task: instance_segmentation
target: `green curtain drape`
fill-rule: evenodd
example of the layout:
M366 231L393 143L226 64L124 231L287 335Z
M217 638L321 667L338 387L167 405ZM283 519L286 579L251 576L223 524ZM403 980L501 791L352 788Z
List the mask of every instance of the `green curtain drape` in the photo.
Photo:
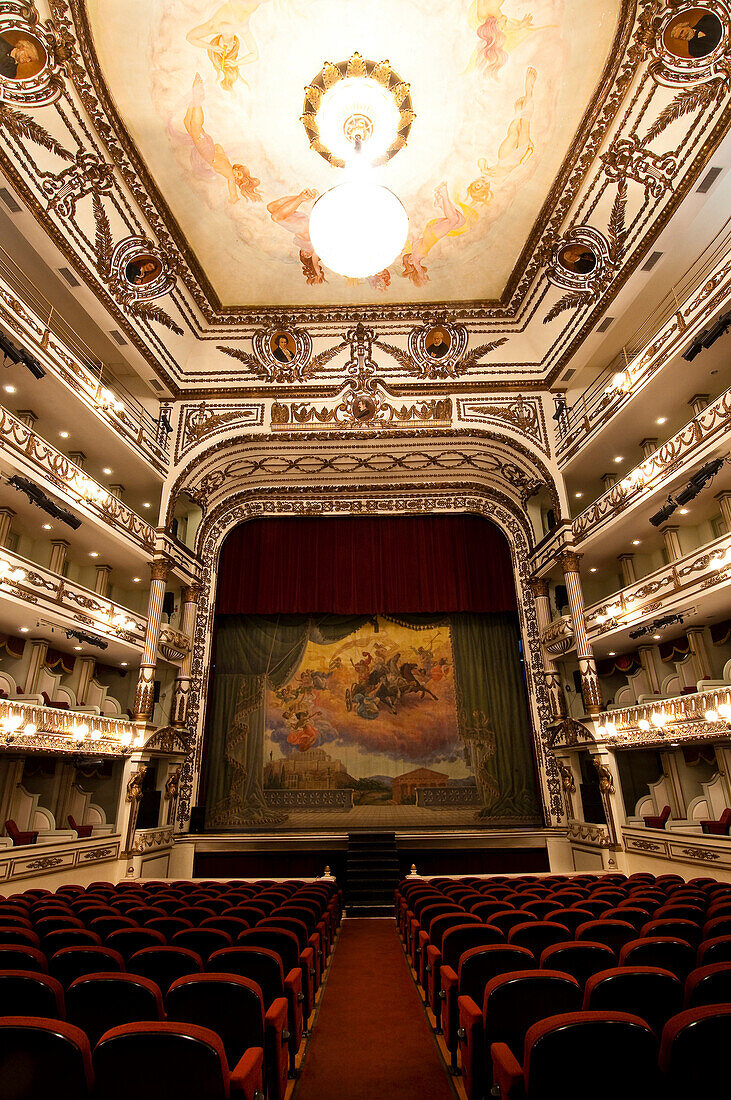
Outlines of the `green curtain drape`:
M210 828L236 827L247 824L281 822L286 816L267 809L262 789L266 691L286 684L297 672L309 640L322 644L340 641L369 620L366 616L319 615L310 618L297 615L271 617L261 616L225 615L218 619L215 655L215 665L210 694L208 732L209 743L206 800L206 825Z
M521 662L518 626L515 614L510 612L488 614L461 614L450 617L458 699L458 716L461 735L469 747L479 791L483 802L480 818L497 823L501 819L526 823L540 820L531 737Z

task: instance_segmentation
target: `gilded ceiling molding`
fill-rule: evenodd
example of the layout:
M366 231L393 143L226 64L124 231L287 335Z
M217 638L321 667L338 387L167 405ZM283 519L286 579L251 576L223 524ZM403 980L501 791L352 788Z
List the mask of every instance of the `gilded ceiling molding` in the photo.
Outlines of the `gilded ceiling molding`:
M543 403L539 397L525 397L520 393L516 398L507 400L503 397L481 397L461 398L457 399L457 414L459 420L477 423L491 424L508 427L531 440L546 456L550 456L551 446L545 419Z
M178 407L178 423L175 448L174 462L178 463L187 452L214 436L236 430L264 425L264 403L238 402L233 403L201 401L190 403L181 403Z
M191 670L192 683L185 735L189 750L182 769L178 807L178 828L186 828L196 799L202 759L205 718L203 685L211 655L211 641L215 610L216 573L220 549L228 532L247 519L269 516L322 515L424 514L465 512L484 516L502 528L510 545L518 598L518 611L526 661L526 672L539 780L546 824L559 824L564 810L559 771L549 745L551 709L542 673L543 668L535 605L530 585L529 557L531 541L525 515L504 494L477 485L440 486L425 495L422 486L405 484L371 490L349 485L323 487L319 491L308 488L305 495L296 487L252 489L234 494L221 502L205 517L198 534L205 579L198 604Z

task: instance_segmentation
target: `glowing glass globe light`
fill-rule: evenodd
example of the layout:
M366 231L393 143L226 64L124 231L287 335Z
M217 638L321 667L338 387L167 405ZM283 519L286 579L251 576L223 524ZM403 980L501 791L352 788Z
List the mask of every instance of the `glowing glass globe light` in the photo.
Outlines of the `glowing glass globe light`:
M402 204L395 194L387 188L367 180L355 179L336 186L323 194L314 204L309 221L309 235L316 253L325 266L346 277L360 279L377 274L389 266L400 253L405 243L408 230L408 217Z

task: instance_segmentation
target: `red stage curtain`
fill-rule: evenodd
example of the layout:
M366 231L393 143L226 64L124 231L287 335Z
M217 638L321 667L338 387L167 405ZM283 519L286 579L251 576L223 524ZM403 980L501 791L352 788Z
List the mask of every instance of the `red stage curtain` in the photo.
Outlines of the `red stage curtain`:
M495 612L515 610L516 598L509 547L503 534L495 525L475 515L444 516L308 518L252 520L231 531L222 549L219 567L217 613L247 614L333 613L337 614Z

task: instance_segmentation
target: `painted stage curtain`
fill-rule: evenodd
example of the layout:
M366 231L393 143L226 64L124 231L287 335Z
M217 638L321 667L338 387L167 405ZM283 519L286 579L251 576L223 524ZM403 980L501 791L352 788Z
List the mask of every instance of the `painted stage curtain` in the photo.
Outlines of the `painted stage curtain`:
M223 546L218 569L217 610L225 614L276 614L285 607L288 613L391 614L408 613L495 612L515 610L516 601L511 558L506 538L494 524L475 515L386 517L307 517L252 520L233 530Z
M476 825L525 824L540 821L516 616L510 612L485 615L461 614L451 615L345 616L339 615L219 616L211 681L205 771L206 828L221 829L284 823L288 815L266 798L265 774L275 752L284 754L277 762L294 761L294 767L317 754L361 761L366 737L378 747L379 772L392 763L394 780L411 773L420 777L416 786L448 782L449 769L455 777L444 797L465 798L469 785L475 793L474 814ZM414 677L400 702L405 737L391 748L389 725L398 720L396 700L383 691L375 699L357 695L357 662L390 643L393 667L400 668L402 691L405 678ZM339 785L357 787L365 800L368 784L382 787L383 811L388 815L390 775L357 774L351 763L351 773ZM273 741L282 716L293 718L282 699L296 700L314 716L284 728L284 735ZM336 703L335 675L343 677L336 693L349 696L347 709L330 709L331 722L323 719L327 698ZM429 649L441 627L445 638L442 658ZM423 668L403 661L418 648ZM299 731L308 722L313 742L305 744ZM347 639L358 639L351 658ZM444 709L447 695L454 700L452 711ZM348 653L338 665L337 652ZM438 720L431 712L442 706ZM438 725L429 731L430 718ZM435 750L434 736L442 739Z

